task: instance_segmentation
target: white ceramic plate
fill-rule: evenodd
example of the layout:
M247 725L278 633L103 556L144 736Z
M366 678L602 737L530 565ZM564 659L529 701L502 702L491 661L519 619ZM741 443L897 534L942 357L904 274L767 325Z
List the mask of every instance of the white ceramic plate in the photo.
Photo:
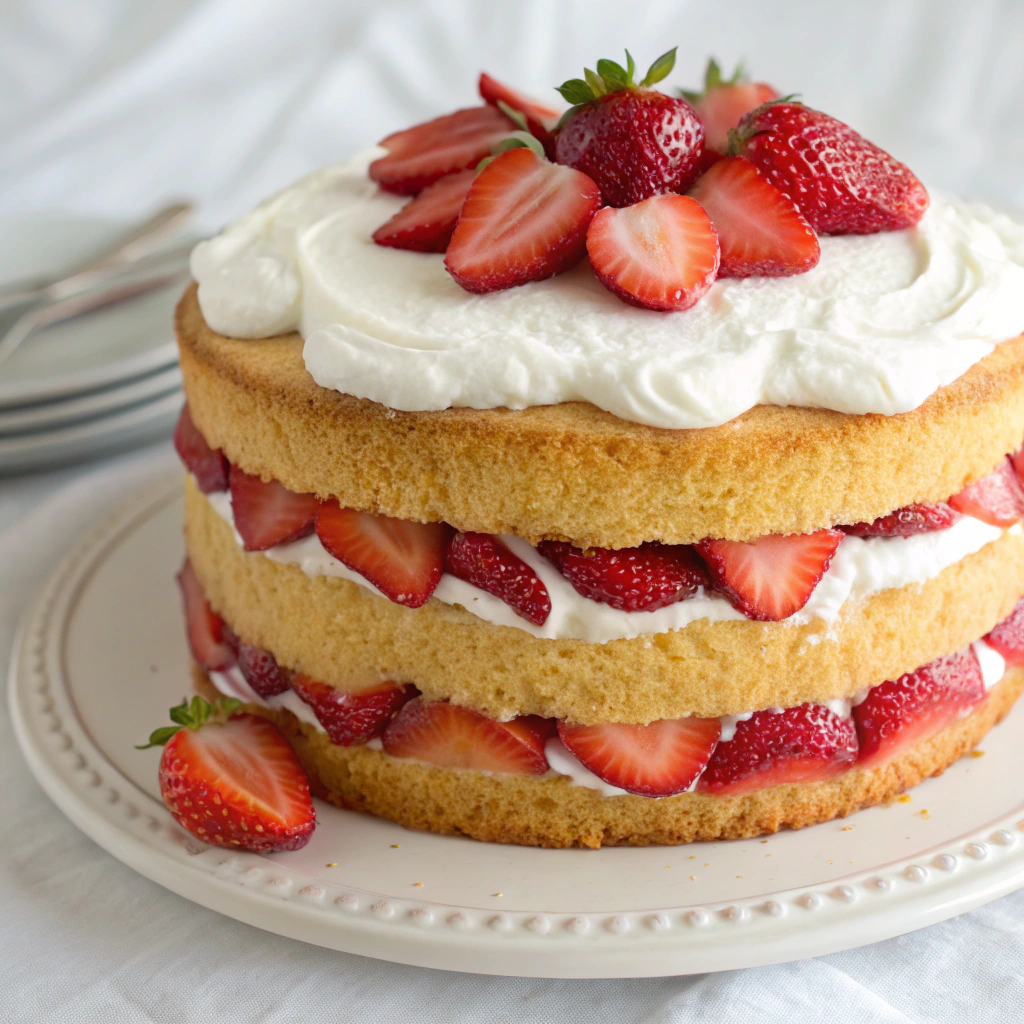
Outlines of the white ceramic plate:
M545 851L430 835L318 803L319 824L310 845L298 852L266 857L203 847L176 827L157 796L157 752L134 750L189 688L183 630L173 575L182 559L180 480L176 475L129 500L65 560L32 604L23 623L12 663L10 698L15 731L32 770L48 794L83 831L132 868L191 900L250 924L324 946L411 964L475 972L553 977L655 976L732 969L818 955L901 934L974 908L1024 884L1024 777L1019 769L1024 713L1015 712L983 742L983 758L966 758L913 791L912 801L868 810L845 820L762 839L665 848Z
M178 358L171 328L173 308L184 286L173 285L44 329L32 335L0 368L0 409L48 401L119 383L171 365ZM94 253L132 227L114 220L41 213L0 219L0 283L57 272ZM5 313L0 319L0 331L12 321L14 315Z
M94 419L46 430L0 438L0 475L32 471L78 461L85 461L137 447L170 435L184 401L180 386L160 396Z

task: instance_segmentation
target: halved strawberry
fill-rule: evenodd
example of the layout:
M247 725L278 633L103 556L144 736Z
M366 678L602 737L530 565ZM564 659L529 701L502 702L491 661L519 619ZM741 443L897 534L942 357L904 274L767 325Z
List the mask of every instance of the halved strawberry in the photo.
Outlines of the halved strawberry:
M509 550L507 546L495 537L484 534L459 532L452 537L446 552L444 567L445 571L497 597L515 610L518 614L538 626L543 625L551 611L551 602L546 587L529 565Z
M178 725L155 730L146 746L163 745L159 770L161 796L177 822L202 842L263 853L297 850L307 844L317 822L306 777L291 746L271 722L255 715L234 713L241 701L222 698L215 706L198 697L171 710L171 718Z
M635 725L612 723L588 726L558 722L558 732L562 743L587 769L609 784L638 795L653 797L669 796L687 790L707 764L719 740L721 730L719 718L690 718L658 720L646 725Z
M190 415L187 402L183 407L175 428L173 439L175 450L188 470L193 475L200 490L205 494L226 490L228 484L228 462L221 450L211 448L195 426Z
M856 759L858 752L857 732L852 719L841 717L823 705L806 703L780 712L771 709L755 712L750 719L738 722L733 738L718 745L697 785L697 791L718 796L736 796L777 784L817 782L828 780L848 770Z
M657 310L685 310L694 305L711 286L717 276L720 256L718 239L708 215L694 199L673 194L662 194L624 208L607 207L594 217L586 236L586 248L595 274L604 285L629 304Z
M326 550L349 568L363 576L391 600L410 608L420 607L430 598L441 578L447 529L443 523L421 523L370 514L342 507L334 500L322 502L316 517L316 532Z
M291 688L310 707L334 744L344 746L360 745L381 734L387 724L402 705L416 695L415 687L387 681L357 690L347 690L336 688L301 675L294 675L291 680Z
M553 129L560 116L558 111L524 95L490 76L485 72L481 72L478 84L480 96L488 103L498 107L499 101L524 116L527 128L542 144L547 151L554 141Z
M705 560L714 583L744 615L755 620L781 621L803 608L828 568L843 536L838 529L828 529L809 534L785 535L769 535L750 542L709 539L700 542L696 548Z
M978 481L963 488L960 492L949 499L949 504L958 511L992 525L1009 527L1024 517L1024 487L1014 471L1014 467L1009 458L1004 458L993 471Z
M257 694L265 699L287 691L290 685L288 672L280 667L270 651L243 642L225 622L223 629L224 642L232 649L237 659L238 667L244 679Z
M974 651L969 647L935 660L913 672L871 688L865 700L854 707L852 711L860 744L858 767L871 767L889 760L917 741L933 734L962 715L986 697L980 664Z
M581 172L549 162L526 147L517 147L499 154L476 176L466 198L445 257L445 266L457 283L470 292L491 292L547 278L567 270L584 258L587 228L600 205L600 193L593 181Z
M546 773L549 767L544 751L544 733L532 716L529 721L500 722L463 707L442 701L426 702L419 696L406 704L385 729L382 740L385 751L392 756L413 758L443 767L469 769L484 772L539 775Z
M996 625L983 640L1000 653L1009 665L1024 666L1024 598L1014 608L1009 616Z
M264 481L259 477L246 473L232 464L229 474L229 482L235 526L247 551L259 551L300 539L312 532L319 502L314 494L299 494L289 490L276 480Z
M188 639L193 658L204 668L211 671L226 669L235 663L235 654L225 639L225 624L223 619L212 610L189 560L187 558L177 576L183 599Z
M864 537L905 537L927 532L932 532L948 529L962 518L961 514L945 503L916 503L903 507L873 521L841 526L837 528L849 535Z
M437 253L444 252L449 243L467 193L475 177L475 170L470 169L445 176L423 190L390 219L373 233L373 240L380 245L415 251Z
M720 159L699 178L687 193L697 200L709 215L718 236L721 253L718 277L785 276L806 272L816 266L821 255L817 236L793 202L767 181L751 163L739 157Z
M730 129L735 128L746 113L779 96L776 89L766 83L748 81L741 66L737 67L730 79L723 79L717 62L711 58L707 66L703 93L683 92L684 97L693 105L703 123L705 134L705 153L711 151L720 156L727 152L729 141L728 134Z
M378 144L389 152L369 165L369 176L385 191L414 195L444 176L473 167L491 153L492 147L510 135L515 129L513 122L494 106L485 105L460 110L388 136Z
M706 575L689 547L678 545L665 545L652 541L635 548L616 550L596 549L581 549L564 542L544 541L537 548L583 596L623 611L652 611L675 603L693 595L699 586L707 583Z

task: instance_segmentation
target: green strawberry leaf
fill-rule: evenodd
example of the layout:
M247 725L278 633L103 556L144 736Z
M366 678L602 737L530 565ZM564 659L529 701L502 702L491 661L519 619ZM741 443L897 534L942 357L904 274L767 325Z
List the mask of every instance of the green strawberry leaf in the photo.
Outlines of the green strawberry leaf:
M568 80L561 85L557 87L557 91L561 94L566 101L574 106L581 106L595 99L595 95L591 87L586 81L577 78Z
M625 52L627 63L626 71L627 75L627 79L630 84L634 83L635 66L635 62L627 48Z
M163 746L184 727L195 731L210 720L225 721L242 706L243 702L237 698L219 697L213 705L197 694L192 699L191 704L186 700L170 709L169 716L176 725L160 727L152 732L146 745L137 745L136 749L142 750L155 746Z
M595 98L605 95L608 91L602 78L595 72L589 68L585 68L584 73L587 82Z
M626 69L614 61L607 59L599 59L597 63L597 72L601 77L608 92L613 92L627 87L632 84Z
M674 67L677 47L672 48L653 62L644 78L640 83L641 88L653 85L667 77Z
M499 99L497 103L498 108L523 131L529 131L527 120L525 115L520 111L512 107L504 101Z

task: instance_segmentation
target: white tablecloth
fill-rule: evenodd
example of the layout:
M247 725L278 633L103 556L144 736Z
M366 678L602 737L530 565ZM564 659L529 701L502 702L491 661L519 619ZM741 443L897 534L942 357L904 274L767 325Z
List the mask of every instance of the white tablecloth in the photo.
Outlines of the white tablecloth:
M7 0L0 19L0 214L41 208L121 215L143 212L167 196L187 194L200 201L202 222L213 228L306 170L354 151L393 129L474 100L473 79L480 67L535 93L628 44L641 65L675 42L681 44L678 81L696 83L708 52L729 65L742 55L756 74L847 120L906 161L931 185L1024 208L1024 5L1017 3L892 0L852 3L672 2L472 2L315 0ZM0 1018L5 1021L366 1021L794 1021L1000 1021L1024 1016L1024 895L1013 896L966 916L887 943L796 964L693 978L626 981L551 981L465 976L404 967L323 950L243 926L175 897L122 866L82 836L44 797L19 759L5 709L0 711ZM0 483L0 658L6 659L19 611L59 555L110 501L168 461L166 446L101 466Z

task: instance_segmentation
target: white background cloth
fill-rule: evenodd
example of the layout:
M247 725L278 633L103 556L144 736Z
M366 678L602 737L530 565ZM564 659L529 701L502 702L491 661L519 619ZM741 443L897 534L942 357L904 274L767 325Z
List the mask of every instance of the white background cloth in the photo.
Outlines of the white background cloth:
M708 53L728 67L743 56L754 74L844 119L904 160L931 186L1024 208L1024 3L971 0L776 1L594 0L462 0L5 0L0 12L0 214L39 209L131 216L179 194L199 200L203 225L214 228L313 166L349 155L390 131L475 100L474 80L481 67L538 96L601 56L618 57L627 44L641 66L677 42L681 54L673 83L697 85ZM44 797L19 759L5 709L0 719L0 1021L116 1022L121 1021L536 1021L974 1021L1020 1019L1024 1011L1024 893L905 938L796 964L693 978L622 981L552 981L466 976L409 968L332 952L257 931L197 907L138 876L85 839ZM97 475L78 469L0 483L0 657L6 659L19 611L59 555L106 505L169 459L166 446L107 464Z

